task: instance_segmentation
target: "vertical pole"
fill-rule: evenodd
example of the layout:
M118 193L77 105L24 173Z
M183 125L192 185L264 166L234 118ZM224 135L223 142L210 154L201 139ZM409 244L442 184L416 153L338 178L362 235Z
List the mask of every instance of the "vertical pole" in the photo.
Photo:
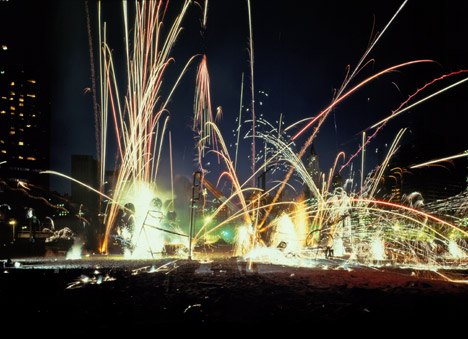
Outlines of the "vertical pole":
M362 155L361 172L361 195L362 193L364 177L364 168L365 154L365 150L366 134L367 133L363 132L362 137Z
M169 137L170 155L170 159L171 177L171 195L172 193L171 202L171 211L175 211L174 200L174 187L173 172L172 153L172 146L171 135L171 131L169 131Z
M197 174L201 176L201 172L194 172L193 177L192 193L191 204L190 218L189 239L189 245L188 243L189 249L189 254L188 259L192 261L192 243L193 231L195 214L194 210L194 206L195 200L199 200L195 198L195 191L198 186L199 186L196 182L197 178Z

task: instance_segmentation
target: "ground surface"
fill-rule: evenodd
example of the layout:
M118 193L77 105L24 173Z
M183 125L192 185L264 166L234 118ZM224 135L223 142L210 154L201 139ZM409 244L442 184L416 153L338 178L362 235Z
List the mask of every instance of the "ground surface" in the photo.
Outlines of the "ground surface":
M154 329L161 325L184 324L207 326L243 324L250 325L268 324L278 326L294 324L362 324L373 323L400 324L422 320L439 324L464 322L468 315L468 284L435 280L436 274L420 271L391 268L379 269L343 265L342 261L332 260L317 262L317 268L297 268L278 265L262 264L247 268L244 262L234 258L202 262L172 259L144 261L133 261L94 257L81 260L66 260L62 258L30 258L3 263L4 267L0 276L0 300L3 324L21 326L26 329L39 328L73 328L74 333L91 333L95 331L117 331L122 328ZM466 279L466 272L445 272L452 277Z

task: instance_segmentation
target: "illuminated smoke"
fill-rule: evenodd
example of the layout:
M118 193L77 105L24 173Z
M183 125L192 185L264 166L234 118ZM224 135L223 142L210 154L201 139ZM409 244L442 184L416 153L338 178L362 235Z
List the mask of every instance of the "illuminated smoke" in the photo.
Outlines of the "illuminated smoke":
M371 245L371 258L375 260L383 260L386 258L385 251L385 242L381 239L379 237L375 237Z
M81 259L82 255L82 251L83 243L82 245L81 241L77 241L75 240L73 244L66 254L66 259L68 260Z
M466 252L460 248L460 246L455 242L456 241L452 239L449 241L448 248L449 252L451 257L458 259L467 258L468 256L467 252Z

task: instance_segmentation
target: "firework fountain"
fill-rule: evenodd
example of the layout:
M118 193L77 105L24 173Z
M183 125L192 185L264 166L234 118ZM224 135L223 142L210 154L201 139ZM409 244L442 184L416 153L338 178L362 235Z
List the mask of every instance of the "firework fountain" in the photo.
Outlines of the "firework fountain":
M165 192L158 188L157 181L161 152L166 135L166 128L169 117L166 107L180 78L175 83L169 95L161 102L161 90L163 75L171 60L171 50L181 30L181 22L191 1L185 2L169 30L163 38L162 25L167 9L163 2L151 2L135 3L135 23L132 31L133 37L129 37L127 2L123 2L123 8L125 28L126 74L127 86L124 97L119 92L112 56L106 40L106 24L99 33L102 48L100 62L101 86L101 112L100 116L101 146L101 163L106 164L107 122L110 118L115 130L118 147L118 168L111 202L106 209L106 231L102 248L102 252L107 252L110 238L115 229L120 238L139 254L140 240L145 242L146 251L160 252L165 240L158 231L156 237L149 233L163 227L162 223L167 213L174 211L173 192ZM102 165L101 183L103 183L106 166ZM169 206L161 204L165 200L173 201ZM175 234L180 230L171 230Z
M370 127L363 135L363 141L357 152L347 159L343 151L337 155L333 168L318 177L309 170L302 160L333 108L357 91L385 74L432 60L414 60L387 68L349 88L350 83L366 65L366 58L406 3L402 5L366 51L354 70L349 73L330 105L313 117L284 128L281 122L276 126L256 116L254 94L253 48L250 5L247 0L250 33L249 46L252 100L250 126L245 138L252 140L251 175L242 181L237 174L239 136L241 132L241 117L238 118L236 153L231 155L217 124L222 112L219 107L215 118L212 112L207 58L203 54L198 69L195 92L193 125L197 153L198 175L193 177L203 186L215 191L208 179L209 172L203 168L203 158L214 154L223 170L219 178L209 178L214 182L228 181L229 192L216 193L221 203L189 237L187 227L167 222L167 213L174 211L174 190L165 192L157 185L162 148L172 146L171 137L167 142L168 103L188 65L200 56L191 57L166 98L161 97L162 78L171 60L171 51L181 31L181 23L192 1L185 1L167 33L163 36L162 25L168 5L161 1L135 2L135 25L129 30L127 2L123 3L125 26L126 74L127 87L121 96L111 52L106 39L106 25L100 25L100 75L101 111L98 117L99 126L101 163L105 164L109 121L117 136L118 152L118 167L113 194L106 195L103 188L105 165L101 167L101 187L96 191L109 202L105 209L106 232L101 250L106 254L111 237L117 235L127 245L128 253L137 258L160 253L171 240L191 249L198 243L205 242L226 226L233 225L236 232L231 255L267 262L279 262L291 265L316 265L317 259L338 258L343 261L369 265L385 264L437 266L463 262L468 252L465 242L468 233L461 222L440 217L410 204L377 198L384 174L406 131L402 129L396 136L383 162L365 178L362 167L360 188L355 192L334 182L334 178L357 156L364 156L365 147L386 122L407 110L468 80L466 78L412 103L413 98L440 80L466 72L462 71L445 75L424 86L402 103L389 117ZM297 197L287 200L281 198L285 187L293 187L293 182L298 182L310 193L306 196L299 190ZM273 168L281 178L269 187L255 185L255 178L263 178ZM204 1L203 28L207 25L208 1ZM299 138L313 128L304 145L298 145ZM229 214L215 225L213 220L227 210ZM287 133L298 127L299 131L291 136ZM374 133L368 137L366 132L374 129ZM241 105L244 84L242 79Z

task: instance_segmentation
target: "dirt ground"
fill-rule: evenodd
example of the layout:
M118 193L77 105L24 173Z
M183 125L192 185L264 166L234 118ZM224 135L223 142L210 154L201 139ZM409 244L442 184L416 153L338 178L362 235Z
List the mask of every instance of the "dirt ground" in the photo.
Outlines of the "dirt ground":
M270 326L374 323L401 324L419 321L443 323L465 321L468 315L468 284L443 281L435 273L391 268L383 269L359 267L344 267L333 261L327 262L328 270L321 265L314 268L297 268L278 265L260 264L250 267L236 258L220 259L205 262L171 259L147 261L129 261L92 259L77 261L50 259L24 260L19 263L3 262L4 267L0 276L0 300L3 324L27 329L40 328L73 328L74 333L90 334L94 331L119 331L124 328L154 329L164 325L187 324L198 327L223 326L241 324L259 327L265 324ZM445 272L455 279L467 279L467 272Z

